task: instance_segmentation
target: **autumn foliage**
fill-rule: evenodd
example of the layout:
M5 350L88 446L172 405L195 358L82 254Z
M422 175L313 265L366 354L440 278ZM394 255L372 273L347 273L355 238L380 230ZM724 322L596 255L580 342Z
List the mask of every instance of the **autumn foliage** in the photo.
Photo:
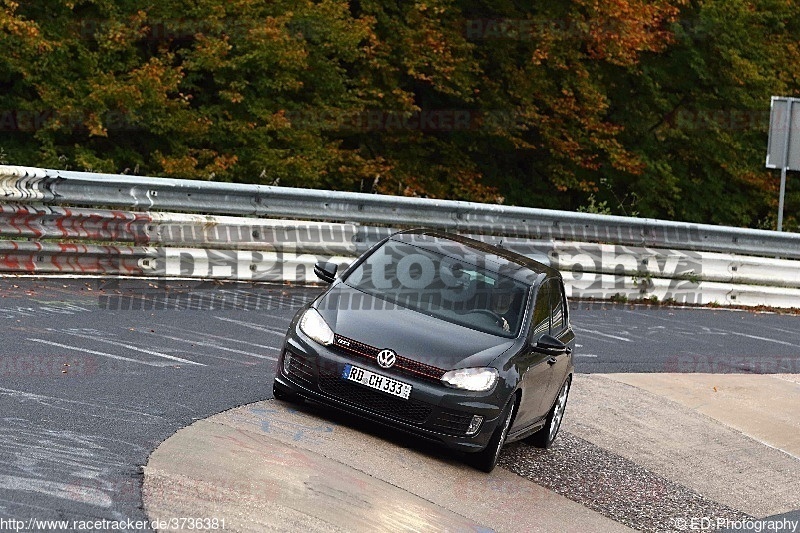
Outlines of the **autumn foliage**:
M565 0L526 3L443 0L389 2L373 0L196 0L192 1L74 0L19 2L0 0L0 159L13 164L485 201L763 227L774 225L776 174L764 169L769 96L797 92L800 10L794 3L775 0ZM800 187L790 186L786 221L800 208Z

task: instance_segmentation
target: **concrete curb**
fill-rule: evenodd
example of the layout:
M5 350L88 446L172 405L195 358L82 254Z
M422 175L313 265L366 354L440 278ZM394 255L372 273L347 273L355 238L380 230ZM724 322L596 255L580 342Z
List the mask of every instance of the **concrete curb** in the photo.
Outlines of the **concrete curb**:
M733 374L593 374L576 376L571 397L570 414L565 416L564 429L604 449L617 454L718 502L756 517L762 517L800 509L800 459L763 442L769 439L781 439L785 428L796 427L800 417L794 407L800 399L800 385L777 376ZM782 425L764 426L763 419L783 420ZM773 394L777 401L768 404L761 400ZM786 433L786 440L797 436Z
M317 408L303 408L272 400L252 404L222 413L182 429L153 452L145 469L144 502L151 519L165 520L179 516L205 516L226 519L226 530L239 531L492 531L536 531L575 530L605 532L630 530L566 498L500 468L490 475L478 472L442 450L418 445L394 433L370 427L359 421L351 427L346 416L323 410L324 418L316 415Z
M227 531L370 531L427 530L454 531L624 531L628 528L567 498L499 467L490 475L477 472L447 452L318 406L298 407L275 400L258 402L221 413L182 429L155 450L145 468L143 499L150 518L160 520L189 516L224 519ZM791 406L800 399L798 376L650 375L577 375L563 429L726 506L759 518L800 508L800 460L768 443L770 436L747 415L735 422L722 416L749 404L755 411L788 413L783 423L793 428L797 412L758 400L779 389L782 406ZM716 397L716 404L698 403L689 392L704 389L711 383L730 393Z

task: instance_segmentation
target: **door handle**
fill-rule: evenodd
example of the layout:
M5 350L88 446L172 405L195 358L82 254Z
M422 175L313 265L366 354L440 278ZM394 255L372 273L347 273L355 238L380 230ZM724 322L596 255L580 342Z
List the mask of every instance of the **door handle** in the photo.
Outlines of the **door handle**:
M550 357L547 361L547 362L549 365L553 365L557 363L557 359L554 357Z

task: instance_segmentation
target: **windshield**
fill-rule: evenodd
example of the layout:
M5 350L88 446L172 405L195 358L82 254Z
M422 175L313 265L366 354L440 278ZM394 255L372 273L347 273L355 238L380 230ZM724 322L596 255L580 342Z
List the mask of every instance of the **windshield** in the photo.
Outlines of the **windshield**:
M409 244L391 240L375 251L351 272L344 281L348 285L366 293L404 307L415 310L446 321L500 336L513 337L518 334L523 317L529 286L500 273L502 266L484 259L477 253L460 257L454 257L425 249Z

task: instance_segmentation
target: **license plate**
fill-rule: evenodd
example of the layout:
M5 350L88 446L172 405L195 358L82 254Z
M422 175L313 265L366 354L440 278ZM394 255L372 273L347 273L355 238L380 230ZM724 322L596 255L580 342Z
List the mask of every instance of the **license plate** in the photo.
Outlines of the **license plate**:
M393 379L358 367L347 364L342 373L342 378L348 380L356 382L366 386L404 399L408 399L412 389L411 385Z

